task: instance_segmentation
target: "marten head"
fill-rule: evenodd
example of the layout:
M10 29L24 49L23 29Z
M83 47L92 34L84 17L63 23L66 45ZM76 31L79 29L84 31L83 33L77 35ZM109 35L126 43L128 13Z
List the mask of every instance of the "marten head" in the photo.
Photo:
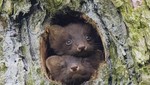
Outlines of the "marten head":
M73 24L70 24L66 26L62 27L57 25L51 27L53 28L49 29L50 33L49 38L50 42L49 40L51 46L50 46L54 51L56 54L61 55L68 54L66 55L81 56L86 56L93 53L94 50L98 48L101 44L99 42L99 45L97 40L99 40L97 34L97 32L92 28L93 27L87 24L75 23L71 23Z
M79 58L67 55L62 56L58 56L54 55L56 56L50 56L46 61L46 65L48 69L50 72L51 78L54 80L62 82L63 84L72 85L78 85L84 82L85 81L89 80L94 72L95 72L95 70L91 63L85 58Z

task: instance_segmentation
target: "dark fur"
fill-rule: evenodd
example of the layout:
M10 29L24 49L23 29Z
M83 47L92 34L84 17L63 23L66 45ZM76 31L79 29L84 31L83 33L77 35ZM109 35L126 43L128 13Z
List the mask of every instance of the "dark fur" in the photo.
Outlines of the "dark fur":
M102 55L101 53L103 52L98 52L89 57L83 57L85 58L80 57L68 56L70 55L56 56L58 55L50 56L46 61L46 65L50 72L50 74L53 80L59 81L63 83L63 84L72 85L78 85L84 82L85 81L89 80L91 77L95 72L98 67L100 62L101 62ZM72 68L73 67L75 66L79 67L73 71Z
M49 40L51 41L49 41L51 45L51 47L54 51L56 54L61 55L67 54L68 55L79 56L83 56L81 57L87 56L91 54L97 49L98 49L98 47L102 44L98 44L98 41L96 40L99 40L97 34L97 33L90 25L86 24L85 24L73 23L75 24L70 24L64 27L59 26L55 26L55 29L49 29L50 33ZM66 44L70 39L72 43L70 45L66 45ZM90 38L90 40L85 39L87 38Z

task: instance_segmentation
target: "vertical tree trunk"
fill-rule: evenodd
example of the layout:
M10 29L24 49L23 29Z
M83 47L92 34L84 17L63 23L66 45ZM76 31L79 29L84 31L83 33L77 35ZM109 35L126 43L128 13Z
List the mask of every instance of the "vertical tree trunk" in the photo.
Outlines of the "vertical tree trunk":
M41 70L39 48L39 38L41 34L44 30L43 25L45 19L50 18L57 12L66 8L84 13L89 17L96 22L98 27L98 31L101 36L105 50L105 54L106 62L99 67L98 76L96 79L86 82L85 85L97 85L110 84L114 85L115 84L120 85L132 84L149 85L150 81L150 36L150 2L149 0L88 0L17 0L0 0L0 61L0 85L48 85L53 83L48 81L44 76Z

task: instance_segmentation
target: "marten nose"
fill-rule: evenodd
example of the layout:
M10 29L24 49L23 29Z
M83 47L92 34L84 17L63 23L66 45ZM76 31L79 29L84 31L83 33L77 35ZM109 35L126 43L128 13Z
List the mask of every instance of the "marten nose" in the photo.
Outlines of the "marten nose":
M74 72L79 70L79 66L75 65L73 67L72 65L70 71L73 72Z
M86 49L85 45L80 45L76 48L78 49L76 50L80 52L85 50Z

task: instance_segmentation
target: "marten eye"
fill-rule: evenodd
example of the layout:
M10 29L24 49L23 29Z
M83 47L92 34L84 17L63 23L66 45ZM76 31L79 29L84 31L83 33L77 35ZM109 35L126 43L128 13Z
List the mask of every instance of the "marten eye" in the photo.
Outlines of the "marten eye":
M85 37L87 41L90 41L92 39L91 36L86 35Z
M66 41L66 45L68 45L68 46L72 44L72 40L70 39Z

